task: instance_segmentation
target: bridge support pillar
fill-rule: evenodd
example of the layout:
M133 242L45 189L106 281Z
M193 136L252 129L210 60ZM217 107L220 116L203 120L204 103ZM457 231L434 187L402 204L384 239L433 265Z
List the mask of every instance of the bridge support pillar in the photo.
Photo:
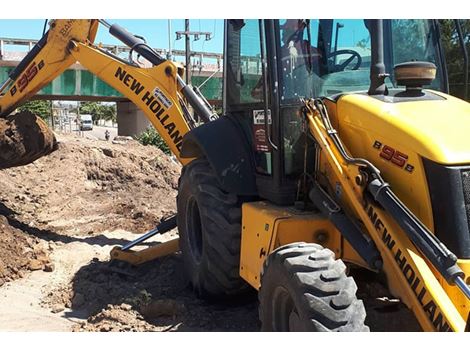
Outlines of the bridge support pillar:
M145 116L143 112L132 102L117 102L117 112L118 134L120 136L134 136L138 135L146 129L150 124L149 120Z

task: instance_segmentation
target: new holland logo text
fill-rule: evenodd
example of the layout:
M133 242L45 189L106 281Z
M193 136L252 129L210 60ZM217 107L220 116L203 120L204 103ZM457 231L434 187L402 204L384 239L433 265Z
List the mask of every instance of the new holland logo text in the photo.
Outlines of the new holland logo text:
M177 128L176 124L171 121L170 117L166 112L167 107L171 107L172 105L171 101L165 96L161 94L159 96L160 99L166 99L164 105L154 96L155 92L148 91L141 83L125 70L120 67L118 67L114 76L117 78L125 85L131 89L146 105L158 120L166 131L178 150L180 150L182 144L183 136Z
M426 288L412 266L408 263L406 258L401 249L397 248L396 243L392 235L385 226L382 220L378 216L373 207L365 199L364 207L377 232L379 233L383 242L393 255L396 262L401 270L402 273L423 309L428 316L431 322L437 331L452 331L448 323L437 305L427 292Z

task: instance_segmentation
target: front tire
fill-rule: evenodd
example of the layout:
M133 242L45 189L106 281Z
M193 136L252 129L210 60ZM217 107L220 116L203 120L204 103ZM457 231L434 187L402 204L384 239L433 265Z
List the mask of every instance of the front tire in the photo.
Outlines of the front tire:
M260 305L259 309L262 331L370 331L364 323L366 314L362 301L356 298L357 286L352 278L346 276L344 263L340 260L335 260L333 252L317 244L295 243L278 248L270 254L264 265L259 294Z
M239 270L241 239L241 205L237 195L227 193L222 190L216 176L206 159L197 159L184 167L180 178L177 202L177 219L180 243L185 269L193 288L198 296L206 298L218 298L237 295L246 291L249 287L239 275Z

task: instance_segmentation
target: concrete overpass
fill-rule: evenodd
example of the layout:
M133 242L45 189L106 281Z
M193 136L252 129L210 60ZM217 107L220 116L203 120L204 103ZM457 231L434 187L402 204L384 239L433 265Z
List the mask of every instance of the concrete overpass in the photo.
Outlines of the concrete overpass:
M51 100L96 101L117 102L117 110L118 134L123 135L137 135L148 126L149 122L138 108L119 92L92 74L79 64L75 64L35 95L37 99ZM192 74L191 83L195 86L199 86L204 96L213 104L217 106L221 106L222 82L222 54L199 52L192 52ZM0 84L8 78L8 75L26 54L26 52L7 50L6 47L25 46L31 49L38 40L7 38L0 38ZM112 45L102 45L100 46L116 55L127 58L129 51L128 46ZM172 50L174 61L184 61L185 52L180 50ZM154 49L164 57L168 54L165 49ZM151 66L148 62L143 61L144 66Z

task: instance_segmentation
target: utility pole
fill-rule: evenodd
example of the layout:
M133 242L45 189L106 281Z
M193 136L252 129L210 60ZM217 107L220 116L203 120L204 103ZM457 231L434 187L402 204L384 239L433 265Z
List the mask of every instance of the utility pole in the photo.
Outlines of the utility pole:
M190 74L191 68L191 64L190 59L191 55L190 50L190 26L189 19L185 19L185 41L186 61L186 84L191 84L191 72Z
M50 104L50 112L51 120L52 130L55 131L55 124L53 110L53 102L51 99Z
M190 85L191 75L191 64L190 60L191 56L190 37L193 36L195 41L199 40L201 35L205 36L205 40L208 41L212 39L212 33L210 32L190 31L189 19L185 19L185 31L176 31L176 40L179 40L184 34L185 38L185 46L186 68L186 83Z
M168 47L169 47L167 55L167 60L172 60L172 51L171 34L172 30L171 29L171 19L168 19Z

